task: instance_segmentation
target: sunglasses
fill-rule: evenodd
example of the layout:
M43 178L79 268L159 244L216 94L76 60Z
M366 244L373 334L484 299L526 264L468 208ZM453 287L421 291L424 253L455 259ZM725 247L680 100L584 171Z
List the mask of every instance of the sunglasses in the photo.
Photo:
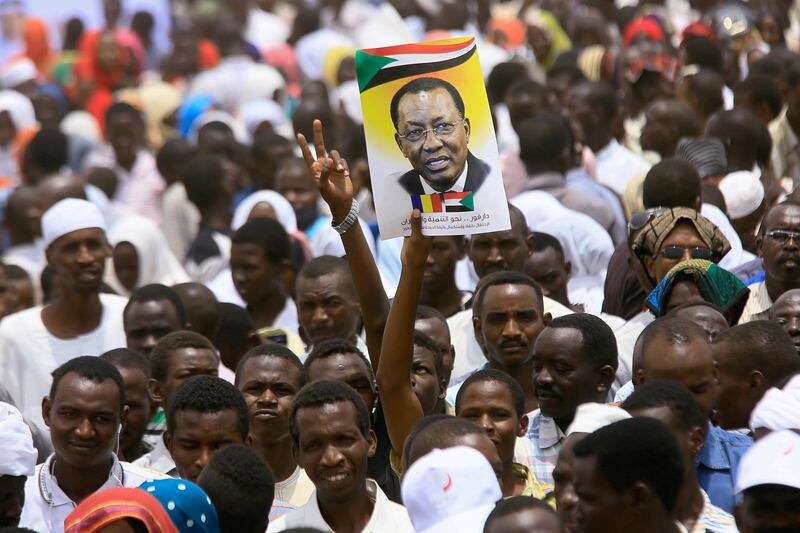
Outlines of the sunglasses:
M683 247L675 245L671 245L663 248L659 253L660 255L669 260L681 260L686 254L688 252L691 258L694 259L711 260L712 256L711 250L699 247Z
M796 232L787 230L781 230L777 229L766 232L766 235L777 242L781 243L785 243L792 239L797 243L800 243L800 232Z

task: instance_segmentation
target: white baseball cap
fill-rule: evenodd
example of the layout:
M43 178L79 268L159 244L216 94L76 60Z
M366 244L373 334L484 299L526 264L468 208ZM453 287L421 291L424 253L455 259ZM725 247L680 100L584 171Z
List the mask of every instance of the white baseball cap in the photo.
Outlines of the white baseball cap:
M486 519L502 496L496 475L486 458L475 449L463 445L445 449L437 449L416 461L408 470L402 480L402 499L417 533L482 533Z
M566 434L568 436L574 433L592 433L597 430L618 421L631 418L630 414L620 407L605 404L595 403L587 403L578 405L573 421L568 428Z
M772 433L757 441L742 458L738 468L735 490L737 494L750 488L762 485L780 485L800 490L800 435L790 430L784 430Z

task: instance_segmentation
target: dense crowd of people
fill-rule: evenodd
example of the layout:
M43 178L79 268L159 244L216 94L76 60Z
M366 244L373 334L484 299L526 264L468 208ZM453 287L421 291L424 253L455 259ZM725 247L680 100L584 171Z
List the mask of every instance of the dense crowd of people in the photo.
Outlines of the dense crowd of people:
M284 532L800 533L800 6L789 0L127 0L95 0L99 26L83 15L54 21L21 0L0 0L0 513L0 532ZM476 38L502 169L510 229L469 235L425 236L420 212L409 204L410 237L384 240L379 235L355 61L356 49L467 36ZM413 149L449 162L463 132L440 116L410 132L403 117L426 100L442 103L470 131L463 107L445 86L420 82L396 98L397 143L423 180ZM472 156L470 171L486 169Z

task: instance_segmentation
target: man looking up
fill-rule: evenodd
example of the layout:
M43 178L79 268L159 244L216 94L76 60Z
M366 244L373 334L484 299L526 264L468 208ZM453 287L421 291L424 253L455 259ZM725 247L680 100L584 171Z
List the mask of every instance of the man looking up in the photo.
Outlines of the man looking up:
M358 334L361 323L361 310L348 261L339 257L323 256L312 259L304 266L297 276L296 286L297 316L310 348L323 341L336 339L345 340L366 349Z
M578 499L576 518L578 529L583 533L597 533L615 531L634 533L679 533L682 529L673 519L683 477L683 462L678 444L669 429L661 422L648 418L632 418L610 424L588 435L574 447L575 488Z
M597 161L597 178L599 182L613 190L617 195L622 196L630 179L638 174L646 173L650 165L642 158L620 144L614 137L612 129L617 115L618 103L615 88L606 82L584 82L572 88L566 99L566 111L570 119L578 125L584 136L583 142L595 153Z
M308 474L316 488L308 503L270 524L268 531L274 533L297 527L319 528L325 531L349 531L414 532L405 508L390 501L373 480L367 478L367 459L375 452L376 438L370 427L369 411L359 395L350 387L340 382L323 380L306 386L298 395L292 405L289 416L289 426L294 452L298 463Z
M765 271L763 280L750 286L750 297L740 319L740 323L766 318L771 305L785 292L800 287L800 205L789 202L784 202L771 208L766 215L761 226L761 231L756 243L758 255L763 259Z
M121 375L112 364L93 356L81 356L66 362L54 371L50 392L41 403L42 415L48 427L55 452L28 478L25 488L25 504L19 525L38 531L63 532L65 519L75 506L92 493L108 488L121 486L136 487L156 474L127 463L120 462L114 452L126 415L124 385Z
M712 504L708 496L699 485L695 464L696 459L705 442L707 427L706 420L690 392L683 386L675 382L654 380L641 386L623 403L622 407L634 416L645 416L659 420L671 430L677 441L683 457L683 481L676 505L676 514L679 521L690 531L702 530L714 533L728 533L735 530L735 524L732 516Z
M571 262L565 260L564 252L559 240L548 233L534 232L534 245L533 252L526 261L525 272L541 286L544 296L548 297L568 308L573 308L569 301L567 285L571 276L572 266ZM575 307L583 307L579 305Z
M0 447L4 451L0 460L0 529L8 527L16 527L19 522L25 502L25 488L27 477L33 475L37 458L37 452L34 446L31 432L17 409L8 403L0 402Z
M781 387L788 378L800 371L800 358L791 339L778 323L770 321L753 321L735 327L720 333L714 341L713 348L714 359L717 365L719 386L717 404L716 421L721 428L732 430L749 428L750 414L770 387Z
M246 442L249 430L249 414L243 397L235 387L226 381L214 376L195 376L185 381L176 391L169 405L167 416L167 428L164 435L164 441L175 463L177 476L195 483L205 467L216 451L231 444L242 444Z
M732 488L740 458L752 444L752 438L734 432L730 432L713 425L710 420L712 410L716 404L718 391L717 374L711 346L707 333L694 323L679 318L667 317L656 320L645 328L636 344L633 361L634 387L638 387L652 380L670 380L680 383L689 389L703 414L708 419L705 444L699 454L696 462L697 474L701 487L707 492L713 504L730 513L733 508ZM617 396L624 397L626 393L621 389Z
M307 475L297 464L292 449L288 426L288 414L292 402L305 383L305 369L297 356L284 346L272 344L265 344L252 349L246 354L237 367L235 384L245 398L250 414L250 432L247 443L270 467L275 477L275 497L278 501L294 506L305 504L314 487Z
M139 288L133 291L123 312L123 324L125 331L127 347L148 357L159 340L168 334L186 328L188 320L185 308L179 297L172 289L160 284L151 284Z
M616 341L610 327L594 315L580 313L553 319L539 335L533 348L533 381L539 409L529 414L530 420L527 436L531 449L517 452L517 460L523 464L532 465L537 479L544 484L553 485L552 472L567 429L572 422L579 405L590 402L601 403L606 402L617 368Z
M153 448L143 440L151 414L151 402L148 392L148 384L150 376L150 364L143 354L124 348L119 348L103 354L99 357L115 366L123 378L125 394L125 406L127 410L127 414L123 429L119 436L119 445L118 454L121 459L127 462L134 462Z
M230 263L232 279L237 291L244 301L257 329L274 326L282 327L291 332L298 331L297 312L293 301L286 295L283 282L283 276L285 269L289 268L289 254L290 248L288 236L282 225L274 219L257 218L247 222L237 230L232 239Z
M166 427L166 411L177 388L189 378L198 375L217 376L220 362L216 350L208 340L194 332L186 331L179 331L167 335L157 344L150 356L151 372L148 388L151 401L162 409L149 421L146 440L154 446L153 450L137 460L136 464L170 475L174 474L175 464L162 437Z
M57 291L53 302L43 307L39 306L4 318L0 327L0 379L25 417L42 429L44 424L41 408L41 400L47 393L50 372L77 354L98 354L126 345L121 317L126 299L113 295L101 294L105 264L111 252L105 233L105 222L101 211L88 201L69 198L56 203L42 217L42 231L48 264L53 269Z

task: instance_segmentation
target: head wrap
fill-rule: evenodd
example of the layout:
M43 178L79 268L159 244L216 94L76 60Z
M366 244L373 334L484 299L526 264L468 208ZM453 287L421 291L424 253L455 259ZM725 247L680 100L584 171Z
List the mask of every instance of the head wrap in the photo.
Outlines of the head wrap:
M624 46L629 46L634 39L643 35L646 39L653 41L663 41L666 36L665 30L656 18L651 16L648 16L635 19L626 26L623 35L623 42Z
M158 225L148 218L136 215L132 215L124 218L112 226L108 233L108 239L111 245L115 246L123 242L129 242L136 250L139 261L139 275L136 286L139 287L154 283L158 283L169 286L190 281L189 277L184 269L171 250L164 235ZM110 260L110 268L106 269L106 281L120 294L128 294L128 290L124 288L118 280L113 268L113 260Z
M774 431L785 429L800 430L800 374L789 381L783 389L771 388L765 393L752 412L749 427L754 431L759 428Z
M334 88L338 86L338 72L342 62L347 58L355 55L355 47L347 45L335 45L327 50L324 57L323 64L323 79L330 88Z
M675 207L667 210L646 224L634 237L632 244L632 251L641 259L646 256L654 256L659 252L664 241L679 222L684 221L691 222L704 244L711 250L714 261L718 262L730 249L730 245L727 239L719 229L710 221L693 209L682 207Z
M647 297L646 306L656 317L664 317L667 313L667 304L672 291L676 283L685 280L692 281L698 288L704 300L712 304L724 314L731 325L737 323L747 302L750 291L739 278L730 272L709 261L694 259L682 262L672 268Z
M102 142L102 135L99 123L94 116L87 112L82 110L76 110L68 113L62 120L60 124L60 129L65 135L80 137L91 142L96 145Z
M33 476L37 458L37 452L33 445L33 439L30 429L25 423L21 414L13 405L0 401L0 451L0 476Z
M36 66L31 59L25 57L9 61L0 72L0 81L5 89L12 89L16 86L29 81L35 80L37 76L37 70Z
M92 533L100 530L112 523L128 518L135 519L145 525L148 533L179 533L177 529L166 512L157 499L138 488L116 487L94 493L82 501L67 517L64 524L65 533Z
M562 53L568 51L572 48L572 43L558 20L551 12L533 7L526 11L524 20L527 25L536 27L544 31L549 35L551 43L550 49L546 58L536 58L543 67L548 68L552 66L558 56Z
M105 232L106 228L105 220L100 209L89 201L75 198L66 198L53 205L41 217L42 234L45 248L49 247L55 240L71 232L91 228L98 228Z
M203 95L196 95L188 98L184 102L180 107L178 112L179 120L179 132L184 139L188 138L191 127L194 121L201 115L214 106L215 102L211 96Z
M694 165L701 177L704 178L724 175L727 171L728 164L724 145L721 140L715 137L697 138L684 137L680 139L676 149L675 157L686 161Z
M237 207L233 216L231 230L236 231L247 222L251 212L256 205L263 202L269 204L275 212L277 219L288 233L294 233L297 229L296 216L294 210L288 200L280 194L271 190L259 190L249 195L243 199Z
M0 112L7 111L9 114L15 127L18 131L24 129L36 127L36 121L34 109L30 100L19 92L11 90L2 90L0 93Z
M220 531L217 513L210 499L200 487L187 480L170 478L144 482L139 488L156 498L167 512L170 518L180 531L197 531L203 533L219 533Z
M262 99L247 102L241 106L239 113L240 118L244 125L248 136L252 139L261 123L265 122L269 122L272 126L275 132L288 138L292 137L293 132L292 127L284 110L275 100Z
M573 421L568 428L566 434L568 436L574 433L592 433L601 428L618 421L631 418L630 414L620 407L598 403L586 403L577 407Z

